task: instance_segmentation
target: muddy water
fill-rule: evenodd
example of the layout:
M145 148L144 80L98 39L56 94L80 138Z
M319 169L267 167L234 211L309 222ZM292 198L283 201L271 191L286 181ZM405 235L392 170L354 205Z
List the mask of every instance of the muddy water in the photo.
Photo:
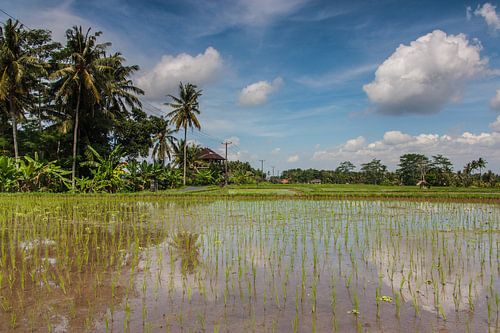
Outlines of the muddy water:
M219 331L344 332L360 331L381 332L416 331L483 332L498 330L498 298L500 290L499 252L500 242L500 206L478 204L357 201L257 200L236 201L139 199L126 197L90 198L86 199L60 198L55 201L7 204L9 211L0 216L1 254L0 331L75 331L120 332L124 331L179 332Z

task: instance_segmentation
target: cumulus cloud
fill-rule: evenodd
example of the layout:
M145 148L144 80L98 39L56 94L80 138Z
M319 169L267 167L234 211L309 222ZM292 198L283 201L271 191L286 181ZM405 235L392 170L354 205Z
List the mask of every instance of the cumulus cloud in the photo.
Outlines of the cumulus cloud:
M294 163L298 161L299 160L299 156L297 155L292 155L288 157L287 162L290 163Z
M495 110L500 111L500 90L499 88L496 92L496 95L491 98L490 103L490 107Z
M493 5L489 3L486 3L482 6L478 6L474 13L476 16L480 16L483 17L488 26L495 31L500 29L500 18L498 14L496 12L496 6Z
M442 154L449 157L455 164L459 168L469 161L480 156L485 157L493 165L500 166L500 115L495 122L489 124L493 132L476 134L465 132L461 135L455 136L448 135L430 134L409 135L398 131L389 131L384 134L382 139L371 142L366 142L362 141L358 138L346 141L345 143L330 149L316 151L313 156L313 160L322 160L326 161L333 160L338 162L346 160L349 160L355 163L364 163L374 158L380 159L389 166L394 167L398 164L399 158L402 154L409 153L421 153L428 156ZM356 149L346 149L346 146L353 147L352 142L356 141L363 143L356 145Z
M497 116L496 120L490 124L490 128L491 128L493 132L499 132L500 134L500 116Z
M448 35L444 31L437 30L421 37L407 45L400 45L393 54L380 65L376 71L374 81L363 86L370 100L378 106L378 111L385 114L398 115L411 113L416 114L427 114L439 112L442 107L450 102L459 100L465 83L486 69L488 60L480 57L481 45L477 42L471 43L464 34Z
M223 68L223 60L218 51L212 47L208 47L205 52L194 56L184 53L179 54L175 56L169 55L164 55L158 63L153 68L138 79L138 84L145 92L147 97L153 99L162 99L168 94L176 94L179 82L190 83L201 85L214 81L219 75Z
M344 145L342 145L341 149L346 152L352 152L357 150L361 147L362 147L365 142L365 138L361 136L357 137L358 138L348 140Z
M384 134L383 139L383 143L387 145L396 145L408 142L412 139L410 135L402 133L401 131L389 131Z
M251 84L245 87L240 91L239 98L239 104L243 106L256 106L261 105L266 103L270 94L276 91L281 87L283 83L283 79L280 77L278 77L271 82L265 81L259 81Z

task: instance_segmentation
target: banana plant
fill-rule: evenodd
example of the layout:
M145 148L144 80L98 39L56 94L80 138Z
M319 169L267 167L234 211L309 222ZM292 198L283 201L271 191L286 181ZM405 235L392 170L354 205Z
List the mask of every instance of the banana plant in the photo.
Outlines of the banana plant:
M34 153L34 157L26 156L19 161L18 176L18 189L25 192L30 191L50 191L59 190L64 187L69 188L70 184L69 178L64 177L71 173L57 165L55 161L49 162L45 162L39 159L38 153Z
M16 165L14 159L6 156L0 156L0 192L7 192L15 190L17 186L17 173Z
M77 182L79 191L90 192L111 192L113 193L124 188L125 181L125 177L127 173L126 169L127 163L121 161L123 154L123 150L120 145L116 146L110 154L106 157L101 156L94 148L89 145L85 152L86 161L83 162L79 165L88 167L90 170L91 176L86 180L81 179Z

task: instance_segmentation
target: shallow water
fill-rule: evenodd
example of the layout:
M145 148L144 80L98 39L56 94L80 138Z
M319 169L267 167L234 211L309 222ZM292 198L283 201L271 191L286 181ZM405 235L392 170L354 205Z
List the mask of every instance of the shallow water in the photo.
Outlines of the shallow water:
M500 206L483 204L324 200L219 200L198 198L173 200L162 198L118 196L69 197L47 197L43 202L35 197L7 197L0 199L0 331L105 331L116 332L283 331L395 332L400 331L483 332L498 330L500 279Z

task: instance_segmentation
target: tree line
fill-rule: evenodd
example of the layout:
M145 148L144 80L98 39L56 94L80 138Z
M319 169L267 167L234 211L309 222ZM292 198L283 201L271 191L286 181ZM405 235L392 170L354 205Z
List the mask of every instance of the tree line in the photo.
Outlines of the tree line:
M131 78L140 66L127 64L124 54L109 51L111 43L102 41L102 33L76 26L67 30L65 44L53 41L50 31L42 29L27 29L19 22L8 19L0 29L0 191L25 191L36 190L59 191L111 191L174 187L187 184L207 184L220 182L223 174L220 165L198 161L201 147L188 144L187 132L190 128L200 129L201 125L197 117L200 113L198 100L202 93L194 84L180 82L178 95L165 95L166 103L172 110L163 118L144 112L140 98L145 92L135 85ZM235 162L232 177L235 182L253 182L258 172L247 164ZM181 130L183 139L178 138Z
M352 162L348 161L341 162L335 170L297 169L286 170L282 172L281 179L286 179L292 183L309 183L318 181L322 183L351 184L359 183L381 185L419 185L423 187L434 186L477 186L494 187L500 185L500 176L490 170L484 172L488 161L481 157L466 164L462 170L454 171L450 159L442 155L436 155L429 158L423 154L409 153L401 156L396 170L392 172L378 159L374 159L369 162L360 165L359 171L355 171L356 167ZM280 181L276 177L275 181Z

